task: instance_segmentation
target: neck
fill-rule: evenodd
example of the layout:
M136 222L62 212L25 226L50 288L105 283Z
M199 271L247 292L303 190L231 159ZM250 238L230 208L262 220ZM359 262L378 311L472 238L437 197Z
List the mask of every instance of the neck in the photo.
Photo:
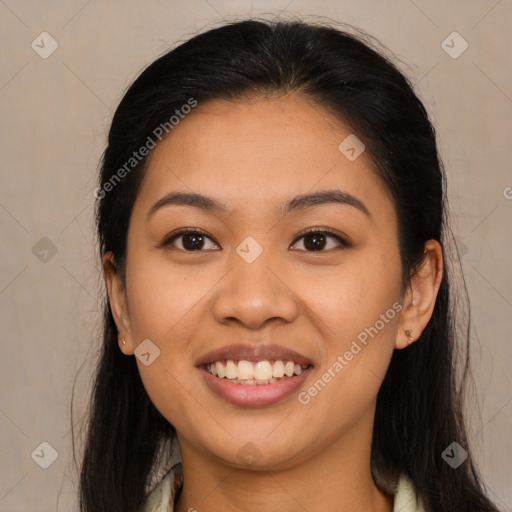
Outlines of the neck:
M328 442L322 451L296 464L277 470L266 470L253 468L239 469L205 456L204 451L198 451L178 435L183 468L184 484L175 507L176 512L186 512L206 510L213 512L234 512L242 510L249 512L294 512L301 510L312 512L331 510L342 512L393 512L393 498L385 495L376 487L371 474L370 455L373 423L366 418L334 443Z

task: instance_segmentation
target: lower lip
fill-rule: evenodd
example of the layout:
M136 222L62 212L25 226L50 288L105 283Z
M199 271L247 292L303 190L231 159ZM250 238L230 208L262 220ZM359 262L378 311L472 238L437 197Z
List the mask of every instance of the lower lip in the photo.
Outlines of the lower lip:
M245 407L251 407L266 406L274 404L290 396L304 381L308 376L313 368L309 368L299 375L294 376L271 384L258 384L250 385L238 384L214 376L202 367L198 368L210 388L221 397L227 401L235 405Z

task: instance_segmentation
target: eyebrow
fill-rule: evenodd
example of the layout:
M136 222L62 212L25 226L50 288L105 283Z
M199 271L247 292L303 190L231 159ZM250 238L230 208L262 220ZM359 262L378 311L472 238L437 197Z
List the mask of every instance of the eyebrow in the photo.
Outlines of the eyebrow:
M283 216L289 215L289 213L327 204L336 204L352 206L365 214L368 218L372 219L372 216L365 204L358 198L346 192L336 189L332 189L311 193L298 195L292 198L283 204L276 207L276 211ZM211 197L201 194L175 191L168 194L157 201L150 209L147 216L148 218L163 207L174 205L183 205L195 207L207 211L226 214L232 211L230 208L221 202Z

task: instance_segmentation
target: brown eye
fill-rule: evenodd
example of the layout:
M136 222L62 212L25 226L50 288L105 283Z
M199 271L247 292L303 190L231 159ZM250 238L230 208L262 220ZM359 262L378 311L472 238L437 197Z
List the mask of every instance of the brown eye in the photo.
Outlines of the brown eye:
M210 236L200 230L188 228L180 230L169 237L163 242L162 246L172 246L177 249L188 252L199 252L203 250L211 250L219 247ZM332 249L350 247L350 244L340 236L326 229L310 229L295 240L294 245L300 240L303 240L303 249L292 249L295 250L300 250L308 252L326 252ZM179 245L176 244L179 239ZM210 241L210 246L207 245Z
M303 245L305 249L298 249L300 250L304 250L308 252L325 252L330 249L343 248L349 247L349 244L340 236L331 232L331 231L323 229L311 229L304 233L298 238L296 239L295 243L299 240L304 239ZM332 247L332 241L329 245L329 239L339 242Z
M213 247L204 247L208 245L207 240L214 241L207 235L200 230L192 229L186 229L178 232L173 235L164 242L163 246L173 245L176 249L187 251L187 252L200 251L204 249L210 249ZM180 240L181 238L181 247L176 247L175 241ZM214 242L214 246L219 247Z

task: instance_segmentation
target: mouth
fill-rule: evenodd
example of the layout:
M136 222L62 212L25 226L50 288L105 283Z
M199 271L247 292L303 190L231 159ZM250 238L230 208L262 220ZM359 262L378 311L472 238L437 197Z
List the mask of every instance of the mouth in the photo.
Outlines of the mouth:
M240 407L258 407L276 404L288 398L303 385L312 373L314 367L313 362L304 356L292 350L277 345L249 344L227 346L210 352L196 361L196 366L208 387L214 394L222 399Z
M258 361L251 361L243 359L237 360L230 359L226 360L220 360L209 363L203 364L202 367L206 372L219 379L223 379L235 384L252 386L273 384L285 380L290 379L301 374L313 366L310 364L301 364L292 360L272 360L266 359Z

